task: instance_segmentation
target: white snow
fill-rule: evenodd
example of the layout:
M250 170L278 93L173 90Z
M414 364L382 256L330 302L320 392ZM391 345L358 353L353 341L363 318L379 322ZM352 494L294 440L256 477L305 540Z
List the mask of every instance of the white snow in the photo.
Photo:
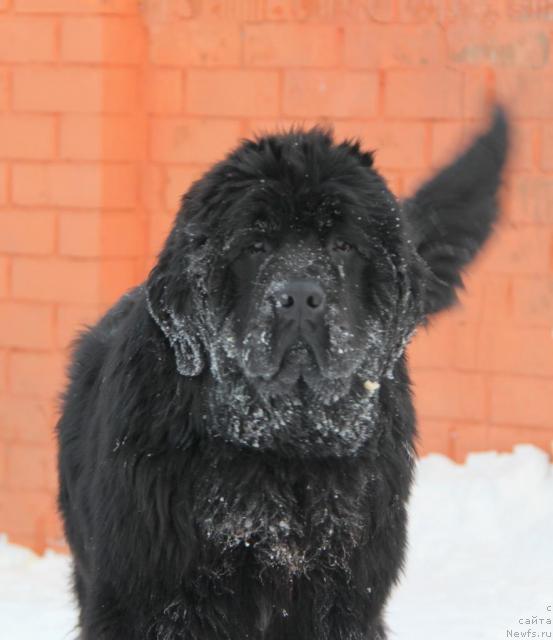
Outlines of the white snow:
M553 638L553 625L545 621L553 618L553 469L545 453L532 446L518 445L513 454L482 453L470 454L465 465L458 465L437 454L421 459L410 507L410 546L405 576L389 603L387 616L391 640L495 640L512 637ZM69 559L49 551L43 558L4 539L0 539L0 636L12 640L69 640L75 637L76 616L69 590Z
M0 638L7 640L28 640L38 638L42 640L74 640L77 634L73 632L76 621L76 615L69 589L70 579L70 565L67 556L48 551L40 558L26 548L9 544L5 536L0 539Z

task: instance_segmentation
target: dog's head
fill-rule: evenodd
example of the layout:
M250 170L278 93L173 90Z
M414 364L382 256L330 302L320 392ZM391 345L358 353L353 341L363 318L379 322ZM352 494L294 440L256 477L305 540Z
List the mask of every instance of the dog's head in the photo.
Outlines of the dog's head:
M507 148L507 128L504 113L497 108L491 127L452 163L405 202L399 203L373 166L373 155L362 151L356 142L334 143L329 132L317 128L263 137L244 143L196 183L185 197L173 230L146 287L150 312L175 350L178 373L195 377L208 363L215 377L242 376L251 391L267 401L289 396L331 405L361 385L369 396L375 393L383 376L391 375L408 339L418 323L455 302L455 289L462 285L461 273L489 235L496 216L496 197Z

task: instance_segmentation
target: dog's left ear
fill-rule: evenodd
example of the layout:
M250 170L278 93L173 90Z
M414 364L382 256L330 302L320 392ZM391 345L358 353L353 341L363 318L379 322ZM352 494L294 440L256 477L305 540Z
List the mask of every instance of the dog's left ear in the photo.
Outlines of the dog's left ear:
M456 289L463 286L461 274L463 270L474 257L490 234L498 214L498 191L508 151L508 119L503 109L497 105L490 128L474 141L470 147L453 162L420 188L414 196L403 203L406 217L415 249L428 268L424 309L425 316L436 313L452 305L457 300Z
M152 270L145 285L146 301L150 316L158 326L174 351L177 369L182 376L198 376L205 366L205 358L200 328L201 324L198 286L199 264L201 260L199 242L188 234L180 233L177 224L170 235L156 265ZM188 241L183 242L185 235Z

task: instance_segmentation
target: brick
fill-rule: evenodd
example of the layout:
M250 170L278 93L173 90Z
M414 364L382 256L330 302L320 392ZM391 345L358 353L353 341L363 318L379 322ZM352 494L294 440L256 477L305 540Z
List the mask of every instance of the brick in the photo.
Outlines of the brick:
M8 387L8 379L9 357L9 350L0 350L0 392L5 392ZM2 426L1 422L0 426Z
M398 4L399 20L407 22L416 22L414 23L433 21L437 19L436 10L436 2L433 0L399 0Z
M0 69L0 111L8 110L10 106L10 72L6 69Z
M21 67L13 70L13 100L15 110L41 112L77 112L81 113L98 112L130 112L136 106L138 93L137 84L138 78L136 70L121 68L100 69L84 66L72 66L55 68L41 67Z
M391 70L386 73L385 98L385 113L392 117L443 118L453 118L460 117L463 112L463 77L461 73L450 69L440 70Z
M266 23L244 25L244 61L246 65L256 67L312 67L327 68L337 66L340 62L340 53L341 37L339 28L333 25L311 24L276 24Z
M438 169L450 162L465 148L471 138L474 127L469 125L464 121L449 121L445 122L436 122L432 123L431 132L431 166Z
M420 457L425 456L431 453L440 453L446 455L450 454L451 441L450 434L451 424L446 421L434 420L430 419L426 419L421 422L417 450Z
M451 419L477 421L482 420L485 415L485 395L484 378L481 374L447 371L434 371L418 370L414 376L416 407L423 418Z
M108 113L131 113L136 109L139 102L139 83L141 79L140 70L136 67L131 68L103 68L103 80L102 111ZM92 109L84 109L88 112Z
M271 71L222 70L189 70L187 77L186 103L188 112L195 115L230 116L269 116L276 115L278 111L278 73Z
M58 470L56 450L54 447L52 453L44 458L44 485L47 490L49 490L52 495L57 495L58 487Z
M178 113L182 110L183 104L183 94L184 90L183 75L180 70L170 69L152 69L147 72L146 81L147 90L146 93L146 107L149 113L160 114L173 114Z
M507 212L510 219L517 222L534 225L553 225L553 176L548 176L537 174L514 174L509 183L506 204Z
M529 325L550 327L553 326L553 276L541 278L521 277L515 277L513 283L513 317L516 322L522 325Z
M269 134L279 131L286 131L299 126L298 120L294 118L275 117L277 118L251 118L245 121L243 125L243 133L244 137L251 139L260 135ZM334 123L331 119L321 118L307 119L302 117L300 126L304 129L308 129L321 124L331 127ZM348 122L339 124L347 126Z
M389 0L371 0L367 2L298 2L294 0L267 0L265 4L265 13L263 18L274 21L335 21L339 22L356 20L363 21L388 22L393 20L395 16L394 3ZM214 2L215 6L219 3Z
M136 4L134 0L49 0L46 2L43 0L14 0L13 4L16 11L28 13L73 13L80 14L85 13L98 14L134 14L136 11Z
M43 544L46 549L51 549L59 553L70 555L70 550L64 536L63 525L55 504L52 507L44 516L40 524L39 531L39 541ZM58 493L54 491L54 496Z
M55 457L54 449L47 447L40 447L27 444L11 444L8 450L7 481L8 486L15 489L32 490L48 489L51 488L48 481L49 469L53 464Z
M139 186L138 183L138 176L136 168L133 164L117 164L104 164L102 170L102 189L100 205L105 208L110 209L134 209L137 203ZM76 201L78 197L76 193L72 199Z
M465 289L458 292L459 296L459 305L455 306L451 311L460 324L473 324L477 325L488 324L501 324L512 317L512 277L508 274L496 274L483 271L477 266L464 272L463 279Z
M43 514L51 508L50 504L53 500L53 496L45 490L26 490L9 488L9 490L0 490L0 520L3 524L3 530L10 532L10 540L24 542L29 546L36 544L36 536L38 523Z
M430 164L436 170L440 169L450 163L469 146L481 131L483 127L482 122L450 121L432 123L431 131L432 135ZM528 169L534 165L534 130L528 126L517 124L512 141L512 154L509 161L509 169L513 170ZM502 203L506 201L510 209L514 208L515 204L510 202L515 194L519 183L523 184L527 180L540 180L540 177L514 173L509 175L509 193L504 195ZM541 181L547 184L547 177Z
M8 296L9 290L9 286L11 263L11 259L6 256L0 256L0 298L4 298Z
M512 146L508 161L508 171L532 170L536 165L537 151L536 151L539 132L537 126L533 123L525 123L517 122L511 135L511 144Z
M3 489L6 487L7 477L7 462L8 448L6 444L0 442L0 488Z
M15 109L23 111L74 111L78 112L101 111L103 107L103 75L101 70L85 67L79 68L32 68L23 67L13 70L13 100Z
M153 161L188 163L210 163L218 160L235 145L241 134L240 123L236 121L207 119L177 118L154 119L151 136L152 142L152 157Z
M540 68L547 65L549 57L549 35L546 29L534 24L527 25L509 22L504 20L493 23L479 19L473 19L450 25L447 30L448 58L450 62L455 64L486 65L497 67L520 68Z
M488 243L478 261L478 268L494 273L529 274L544 275L550 272L550 253L551 239L549 234L538 227L519 227L502 224Z
M527 375L548 376L553 377L553 335L550 327L546 328L518 328L494 326L482 328L479 332L477 343L477 360L476 365L478 370Z
M84 17L66 17L62 20L61 31L61 53L62 59L73 62L83 62L117 64L138 64L142 59L145 45L143 35L138 21L132 18L118 17L110 17L86 16Z
M413 339L408 348L409 358L414 368L421 368L444 369L452 365L453 360L454 346L457 330L456 324L454 318L449 312L438 317L429 328L420 327Z
M491 419L494 424L517 425L525 427L551 428L551 417L553 413L553 380L533 377L498 376L492 378L491 393Z
M54 118L49 116L0 114L0 138L2 142L2 154L4 158L15 159L45 159L53 157L55 153L55 129Z
M0 204L5 204L8 199L8 186L10 170L7 164L0 162Z
M59 217L59 252L62 256L77 257L97 257L101 255L101 244L100 237L101 213L61 213Z
M453 369L463 371L482 371L478 365L479 359L478 348L481 328L480 324L459 321L455 323L451 338L452 339L451 352L452 350L451 366Z
M520 427L496 426L490 426L489 431L490 449L500 452L511 452L516 444L531 444L541 448L551 456L553 451L553 429L536 429L538 428L527 429Z
M21 163L14 166L12 172L12 187L13 199L15 203L25 205L48 205L63 204L59 200L61 195L64 205L75 206L98 206L101 198L101 166L95 165L25 164ZM66 188L72 192L70 196L64 192Z
M53 252L55 244L55 215L48 211L38 211L34 212L24 211L11 211L7 212L1 211L0 216L0 251L10 254L49 254Z
M480 370L479 363L481 360L478 350L480 335L482 330L480 323L465 322L459 321L454 326L454 332L452 335L452 344L451 349L452 353L451 362L451 367L457 370L472 371ZM484 371L487 368L483 367Z
M136 160L142 157L145 146L145 129L143 119L138 115L86 115L66 114L61 117L60 154L63 159L88 160L109 160L113 161Z
M11 284L12 294L15 299L59 302L74 302L93 303L97 301L99 283L98 264L93 261L84 261L72 259L54 258L43 259L35 258L14 258L12 268L12 279Z
M13 167L13 197L16 204L29 205L47 205L87 207L95 208L101 206L113 208L122 208L135 206L138 186L135 169L132 165L120 164L87 164L53 163L48 165L36 164L19 164Z
M56 58L55 24L54 20L35 17L31 18L20 16L4 16L0 22L0 62L37 62L52 61Z
M489 450L489 427L483 425L458 423L454 425L450 432L452 453L452 458L459 463L464 463L468 454L474 452Z
M153 259L161 249L166 239L174 220L174 214L156 214L149 217L148 250L148 255Z
M424 170L402 170L399 172L401 189L398 192L398 196L407 197L415 193L419 189L421 185L428 181L429 175L428 169Z
M22 534L18 532L14 532L9 535L9 539L10 543L23 547L27 548L35 552L36 554L40 554L44 552L44 549L42 545L39 545L38 540L37 533L29 534Z
M166 168L165 164L157 163L149 163L149 167L147 171L142 172L141 179L139 187L140 191L140 202L145 209L152 212L158 211L164 209L163 195L166 179ZM150 143L149 153L151 154L152 145Z
M62 392L65 381L65 359L58 355L45 353L17 352L12 352L10 356L8 373L9 387L14 395L52 399Z
M541 152L540 163L542 168L546 170L553 170L553 124L544 124L541 140Z
M464 89L463 102L463 111L464 117L479 119L489 114L489 105L496 103L495 79L495 75L493 70L486 66L481 68L470 66L463 68Z
M11 347L46 349L53 346L54 326L54 320L53 307L42 304L0 301L0 346Z
M146 241L146 220L142 218L136 213L104 212L101 218L100 234L101 252L105 258L134 257L141 257L144 252Z
M350 18L353 20L358 20L364 22L373 22L382 23L394 21L396 16L395 3L388 0L370 0L370 2L357 2L335 3L333 8L335 12L336 17ZM325 6L323 3L321 7L324 11Z
M35 398L25 398L9 396L0 398L0 423L5 442L31 442L37 444L43 444L54 443L55 439L54 426L54 401Z
M99 319L100 311L99 306L95 305L75 305L59 304L57 314L57 321L55 329L56 334L56 346L66 349L77 336L81 332L88 326L93 324Z
M308 18L312 18L314 13L319 9L320 5L302 3L298 3L293 0L267 0L266 5L266 17L268 20L283 21L304 20Z
M291 70L285 72L283 100L283 113L288 116L311 117L329 116L336 117L368 117L376 115L378 96L378 78L376 73L368 72L356 72Z
M398 7L398 16L400 21L421 23L422 22L435 22L449 25L450 23L463 22L475 17L485 18L488 12L490 12L495 0L486 0L483 2L474 3L470 2L444 2L441 0L399 0Z
M64 213L60 214L59 235L59 251L61 255L80 257L111 257L138 256L143 247L143 226L140 219L136 215L127 213L105 213L98 213Z
M188 190L194 181L200 179L207 167L169 167L167 170L167 178L165 190L165 202L169 211L177 211L180 207L180 201L182 197Z
M473 269L469 268L463 275L464 289L458 290L459 302L446 311L446 317L450 316L457 327L469 324L480 324L484 322L493 322L496 312L492 305L496 305L504 312L509 303L509 299L503 300L501 297L511 295L504 289L509 286L510 276L483 273L477 267ZM440 322L441 314L432 321ZM492 318L488 317L491 312Z
M361 140L364 148L375 151L375 163L378 168L389 169L416 168L425 167L425 161L426 132L424 124L407 122L394 122L386 121L369 123L349 120L345 122L337 122L334 127L336 139L347 138L357 138Z
M525 437L527 437L528 431L521 427L493 426L493 425L489 427L489 438L490 450L496 451L501 453L508 452L512 452L514 446L525 441Z
M547 20L551 19L551 7L548 1L542 2L527 2L518 0L520 1L508 3L507 14L511 19L518 20L536 19L541 20Z
M100 304L106 307L110 306L116 302L121 295L139 283L139 279L138 275L142 260L136 259L110 258L102 259L100 273Z
M400 68L412 66L434 66L442 61L445 56L445 40L444 33L436 24L422 27L395 24L393 25L358 25L347 26L345 32L345 63L347 67L359 69L369 69Z
M497 90L499 98L509 105L509 109L513 116L526 119L537 118L553 118L553 101L544 99L544 96L550 95L553 90L553 76L549 71L523 70L506 70L497 76Z
M151 31L150 50L151 61L156 64L183 67L201 66L218 67L238 66L240 64L241 32L239 23L231 21L190 21L176 20L162 24L158 29Z
M155 2L145 3L142 8L142 16L144 21L150 29L155 30L159 29L166 23L184 19L190 19L204 13L202 4L201 11L199 6L194 6L194 3L187 0L182 1L178 0L177 1L171 0L172 1L163 3Z
M385 175L382 176L385 180L388 187L395 196L399 199L403 198L407 195L403 189L402 180L403 170L386 170Z

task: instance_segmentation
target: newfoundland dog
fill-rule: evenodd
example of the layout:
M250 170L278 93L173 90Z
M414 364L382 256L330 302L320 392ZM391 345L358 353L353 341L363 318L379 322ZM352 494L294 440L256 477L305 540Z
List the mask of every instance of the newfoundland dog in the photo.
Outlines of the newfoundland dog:
M507 152L507 118L499 106L487 131L408 200L399 203L373 165L373 156L354 141L335 142L330 132L321 128L291 131L244 141L189 189L156 264L145 283L129 293L77 340L59 426L60 507L74 560L75 590L80 610L80 637L84 640L370 640L387 638L382 610L402 567L406 541L406 509L414 466L415 421L404 349L417 326L454 303L462 272L489 235L497 214L497 193Z

